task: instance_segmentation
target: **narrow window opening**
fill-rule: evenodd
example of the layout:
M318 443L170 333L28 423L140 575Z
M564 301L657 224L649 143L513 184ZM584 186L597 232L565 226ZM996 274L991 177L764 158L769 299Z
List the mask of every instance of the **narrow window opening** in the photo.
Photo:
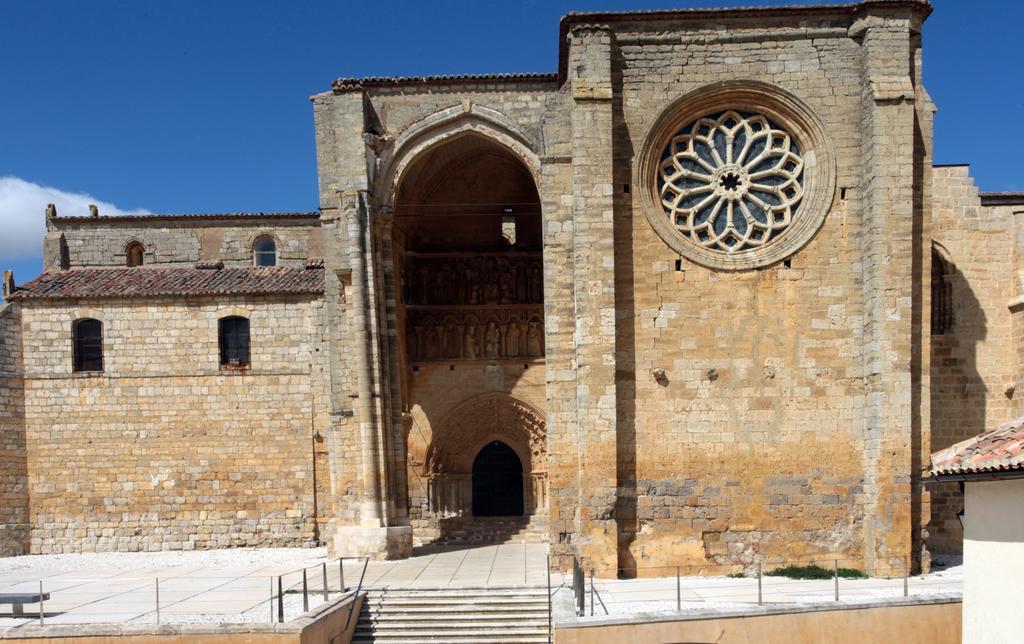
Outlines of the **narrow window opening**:
M272 267L277 265L277 252L275 240L269 236L261 236L254 241L253 248L254 265L264 267Z
M790 259L785 259L783 263L784 268L789 270L792 266L792 260Z
M954 316L951 278L954 272L952 265L947 261L933 247L932 252L931 283L931 335L943 335L952 329L954 322Z
M144 248L142 244L138 242L131 242L126 249L126 263L128 267L138 267L144 265Z
M103 372L102 335L102 324L99 320L85 318L75 321L72 327L73 351L73 371L78 372Z
M680 259L676 259L674 265L675 263L675 271L679 272L683 270L682 267L682 260Z
M622 192L628 194L629 194L631 190L630 187L630 183L626 183L622 185Z
M219 320L219 333L220 365L225 368L244 368L250 365L250 344L249 319L238 316L231 316Z
M847 188L844 187L840 189L840 199L842 200L846 200Z

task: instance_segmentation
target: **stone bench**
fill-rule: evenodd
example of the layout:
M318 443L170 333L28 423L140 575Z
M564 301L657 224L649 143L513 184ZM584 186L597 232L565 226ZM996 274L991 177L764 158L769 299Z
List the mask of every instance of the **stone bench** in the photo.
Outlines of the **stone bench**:
M50 599L50 593L0 593L0 604L11 604L13 615L24 615L24 604L31 604Z

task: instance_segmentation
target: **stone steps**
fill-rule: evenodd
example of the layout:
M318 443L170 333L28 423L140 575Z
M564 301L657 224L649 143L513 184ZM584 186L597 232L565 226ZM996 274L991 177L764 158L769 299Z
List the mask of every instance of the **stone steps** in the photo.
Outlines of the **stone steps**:
M356 644L369 644L374 642L405 643L446 642L532 643L547 642L548 606L546 588L521 587L514 588L370 589L367 593L352 642Z
M476 544L490 544L526 542L531 543L548 543L548 528L546 519L538 517L515 518L468 518L446 527L441 541L451 544L469 543Z

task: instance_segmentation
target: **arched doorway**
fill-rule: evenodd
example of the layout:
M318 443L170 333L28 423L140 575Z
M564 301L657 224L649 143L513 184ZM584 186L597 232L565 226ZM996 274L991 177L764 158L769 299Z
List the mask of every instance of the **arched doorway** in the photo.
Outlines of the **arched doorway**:
M500 441L492 441L479 451L472 465L472 514L477 517L514 516L523 516L524 510L523 467L518 455L511 447Z
M546 438L543 413L525 402L545 400L545 325L542 209L533 165L520 149L474 128L445 138L398 162L391 199L390 250L394 292L395 343L400 360L399 394L405 421L410 520L420 539L438 539L455 533L478 516L517 516L541 526L546 520L547 496ZM474 462L481 450L497 440L517 456L517 499L505 501L506 507L474 507L474 500L495 495L474 489Z

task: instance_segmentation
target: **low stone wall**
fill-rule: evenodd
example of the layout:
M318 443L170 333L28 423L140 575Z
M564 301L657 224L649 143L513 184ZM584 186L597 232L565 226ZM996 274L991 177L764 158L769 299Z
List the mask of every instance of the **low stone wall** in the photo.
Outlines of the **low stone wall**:
M335 644L350 644L365 595L354 597L349 596L340 598L322 605L298 618L282 624L165 625L148 627L104 624L86 625L34 626L0 629L0 640L17 640L25 644L42 644L74 640L74 644L122 644L126 642L145 644L317 644L328 642Z
M689 617L675 615L642 615L581 620L559 620L554 629L554 644L605 644L609 642L643 642L647 644L678 642L714 642L718 644L746 644L753 641L762 644L790 644L794 642L829 642L833 644L860 644L864 642L899 642L903 644L959 644L961 640L961 598L951 597L889 600L882 602L845 603L836 607L822 606L751 607L739 610L711 610Z

